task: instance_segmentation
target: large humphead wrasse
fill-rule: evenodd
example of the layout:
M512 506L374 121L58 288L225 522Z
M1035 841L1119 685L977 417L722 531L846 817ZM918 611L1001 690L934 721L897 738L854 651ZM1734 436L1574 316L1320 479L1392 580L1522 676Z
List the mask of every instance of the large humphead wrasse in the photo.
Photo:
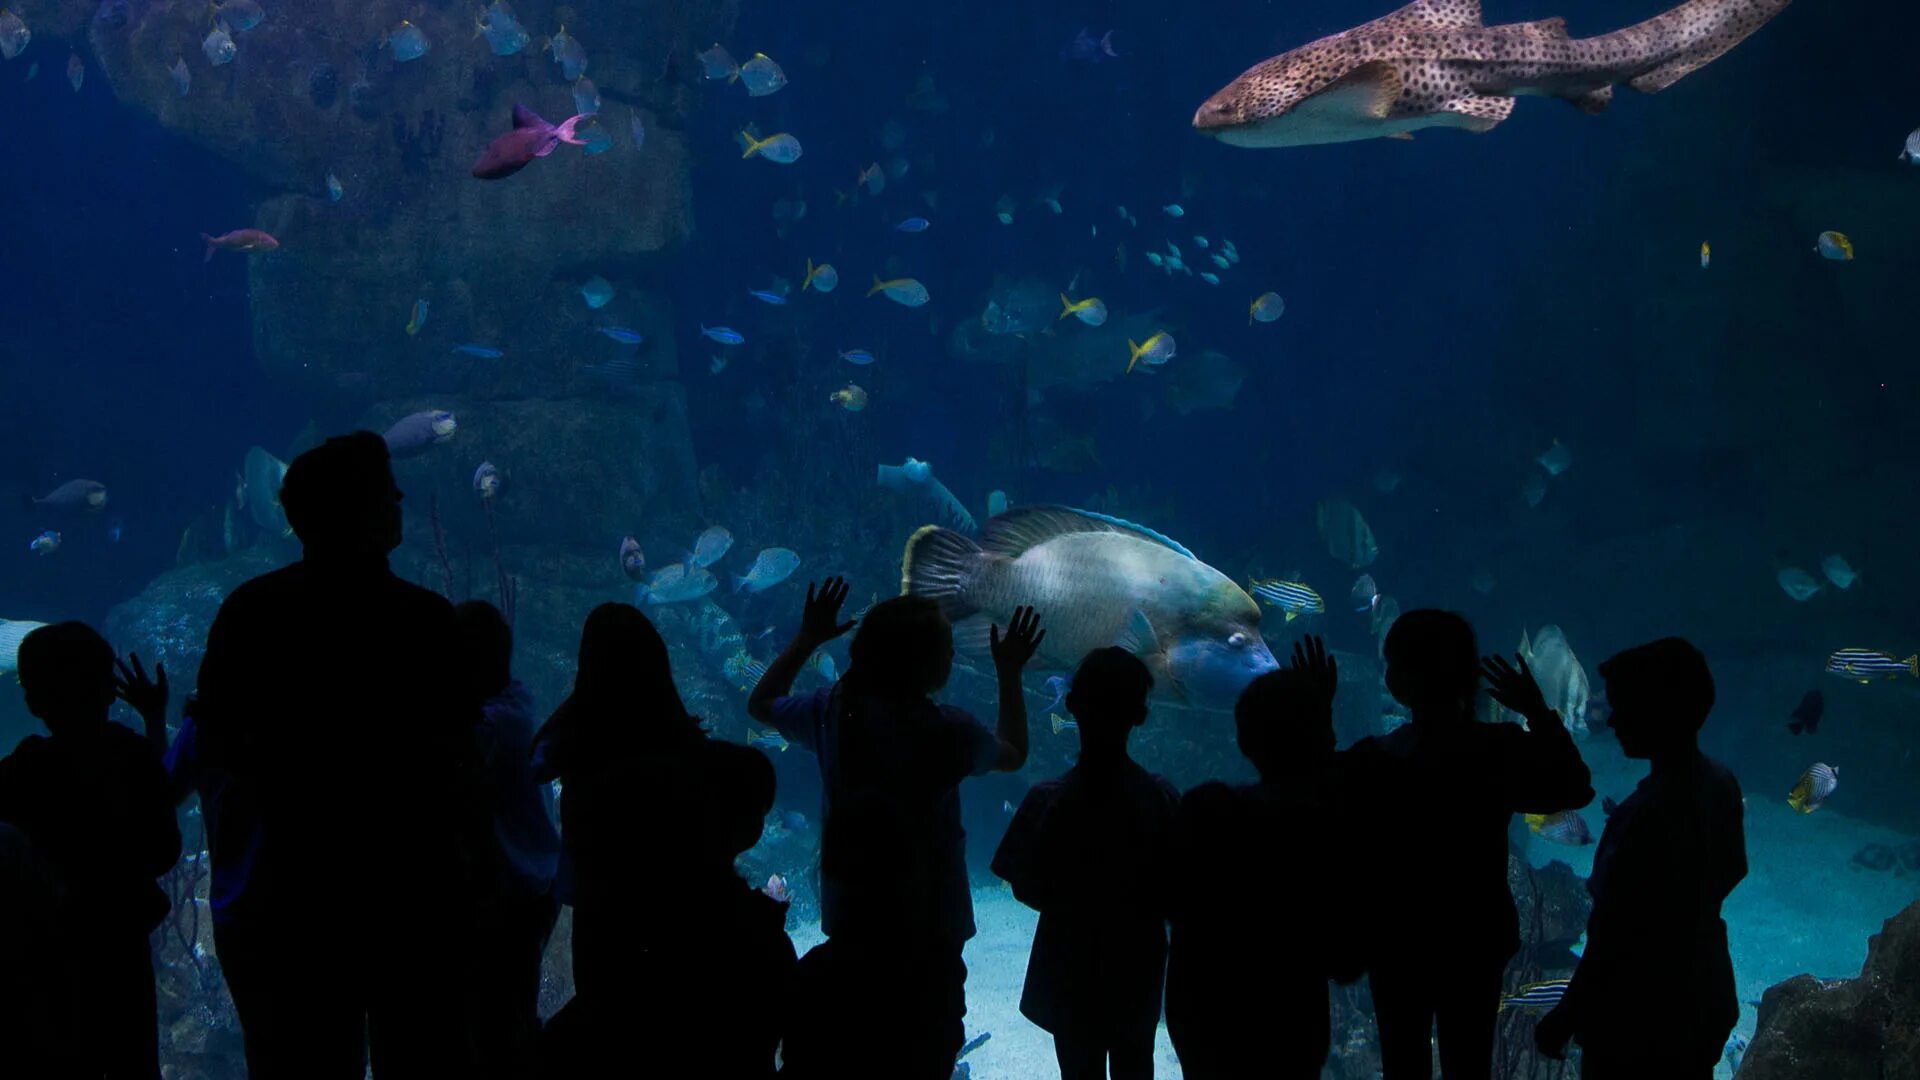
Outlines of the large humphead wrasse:
M1017 508L988 521L978 542L951 530L927 525L908 541L903 561L903 592L936 598L964 641L969 627L991 620L1004 624L1016 606L1033 605L1047 630L1039 663L1070 670L1092 649L1120 643L1142 657L1154 674L1157 689L1200 706L1227 709L1252 679L1278 666L1259 633L1260 612L1254 600L1234 582L1178 544L1150 530L1116 519L1064 507Z
M1407 138L1412 131L1436 126L1486 132L1511 115L1516 94L1560 97L1593 114L1605 109L1618 82L1646 94L1663 90L1727 52L1787 7L1791 0L1689 0L1644 22L1595 37L1572 39L1561 17L1489 27L1482 24L1479 0L1419 0L1364 25L1298 47L1255 65L1201 104L1192 121L1196 129L1233 145L1258 148L1299 146L1385 137Z

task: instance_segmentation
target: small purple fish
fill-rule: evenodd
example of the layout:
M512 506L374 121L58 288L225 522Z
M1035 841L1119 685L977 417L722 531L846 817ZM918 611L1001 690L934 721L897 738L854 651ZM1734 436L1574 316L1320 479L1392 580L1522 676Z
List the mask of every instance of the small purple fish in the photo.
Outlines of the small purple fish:
M1112 29L1097 39L1092 37L1087 28L1082 27L1073 38L1063 46L1060 53L1063 60L1099 63L1106 58L1119 58L1119 54L1114 50L1111 39Z
M562 142L574 145L585 145L585 140L575 137L575 127L589 117L585 115L575 115L557 126L550 124L522 104L516 103L513 110L513 129L490 142L474 165L470 175L485 180L503 179L521 170L535 158L547 156Z

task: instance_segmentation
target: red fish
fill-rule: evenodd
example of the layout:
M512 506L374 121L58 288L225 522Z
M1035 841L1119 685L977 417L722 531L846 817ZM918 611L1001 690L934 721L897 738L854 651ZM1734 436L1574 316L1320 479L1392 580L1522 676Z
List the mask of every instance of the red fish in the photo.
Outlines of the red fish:
M278 240L263 230L242 227L219 236L200 234L206 246L203 262L210 261L217 248L245 254L253 254L276 250L279 246Z
M574 136L575 128L582 121L588 118L587 114L575 115L557 126L550 124L522 104L515 104L513 111L513 129L490 142L472 168L471 176L485 180L503 179L521 170L535 158L547 156L562 142L574 145L584 145L586 141Z

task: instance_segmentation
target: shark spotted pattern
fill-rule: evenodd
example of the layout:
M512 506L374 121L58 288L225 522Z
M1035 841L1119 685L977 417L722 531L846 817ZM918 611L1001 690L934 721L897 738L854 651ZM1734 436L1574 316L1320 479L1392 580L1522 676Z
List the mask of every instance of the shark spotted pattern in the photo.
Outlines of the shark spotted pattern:
M1286 147L1387 137L1408 138L1413 130L1439 126L1486 132L1511 115L1515 95L1558 96L1593 114L1605 110L1617 82L1646 93L1659 92L1725 53L1782 11L1791 0L1690 0L1642 23L1592 38L1572 39L1561 17L1491 27L1483 26L1479 0L1416 0L1410 5L1358 27L1312 42L1257 64L1209 98L1193 116L1195 129L1233 145L1258 148Z

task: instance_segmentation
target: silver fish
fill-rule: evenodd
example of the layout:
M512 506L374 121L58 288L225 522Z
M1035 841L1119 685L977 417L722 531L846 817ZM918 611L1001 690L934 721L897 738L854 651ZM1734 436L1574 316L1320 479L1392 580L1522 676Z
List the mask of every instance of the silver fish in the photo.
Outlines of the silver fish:
M1045 665L1067 670L1092 649L1120 643L1141 656L1155 675L1159 691L1215 709L1229 707L1249 681L1278 667L1259 632L1260 609L1244 590L1181 545L1152 530L1107 516L1055 506L1018 507L987 522L978 544L963 534L936 526L924 526L909 539L902 565L905 592L935 598L956 624L956 638L974 648L988 620L1004 623L1018 605L1033 605L1041 615L1047 632L1041 650Z

